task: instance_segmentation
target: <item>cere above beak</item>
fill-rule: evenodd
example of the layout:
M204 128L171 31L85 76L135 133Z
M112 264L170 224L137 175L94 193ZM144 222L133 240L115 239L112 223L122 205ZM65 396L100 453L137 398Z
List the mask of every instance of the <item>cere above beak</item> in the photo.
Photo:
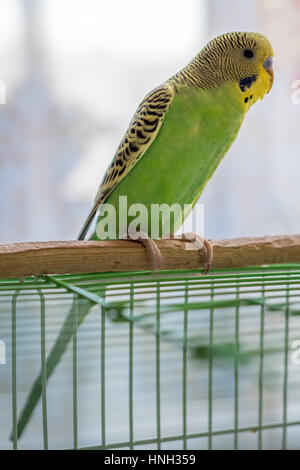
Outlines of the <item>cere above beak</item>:
M268 93L269 93L272 87L274 78L273 63L273 59L272 57L268 57L265 61L263 65L263 66L266 70L270 76L271 78L270 89L269 87Z

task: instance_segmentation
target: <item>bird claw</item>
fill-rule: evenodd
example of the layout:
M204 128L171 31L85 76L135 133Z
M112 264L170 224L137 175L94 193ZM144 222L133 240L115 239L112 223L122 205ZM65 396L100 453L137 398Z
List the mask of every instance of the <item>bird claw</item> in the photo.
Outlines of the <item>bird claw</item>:
M190 242L194 243L196 248L203 254L204 258L205 269L203 273L203 275L207 275L210 270L212 264L213 258L213 247L212 243L208 240L195 233L188 233L186 234L182 234L181 238L186 241L192 243Z
M153 268L153 270L159 270L161 266L162 262L162 256L160 250L157 245L155 241L150 238L149 237L145 232L139 231L137 237L137 232L132 233L128 232L128 236L129 240L141 242L146 249L146 250L150 258Z
M208 240L195 233L182 234L182 235L178 237L190 243L194 243L195 248L199 250L202 255L203 253L204 259L205 269L202 275L206 275L210 270L212 264L213 258L213 247L212 243ZM138 241L143 244L149 256L154 270L159 270L161 266L162 262L162 256L160 250L157 245L155 241L150 238L145 232L133 233L128 232L127 236L129 240ZM171 235L170 238L175 239L174 235Z

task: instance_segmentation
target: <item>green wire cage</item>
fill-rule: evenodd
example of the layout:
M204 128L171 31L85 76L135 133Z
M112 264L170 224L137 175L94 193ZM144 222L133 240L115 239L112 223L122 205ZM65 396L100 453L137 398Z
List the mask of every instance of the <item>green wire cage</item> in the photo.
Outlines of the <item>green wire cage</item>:
M0 337L2 348L2 363L0 367L0 449L173 449L300 449L300 404L299 397L300 375L300 264L277 265L239 269L218 269L203 277L200 270L167 270L154 274L149 271L89 274L47 275L22 279L5 279L0 282ZM20 417L24 425L20 436Z

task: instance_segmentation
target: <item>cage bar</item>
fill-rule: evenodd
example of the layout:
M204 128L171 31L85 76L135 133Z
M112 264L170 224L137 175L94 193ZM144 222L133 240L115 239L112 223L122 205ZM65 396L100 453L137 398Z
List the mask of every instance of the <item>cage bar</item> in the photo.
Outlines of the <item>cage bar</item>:
M287 257L282 241L279 250L273 240L272 256L281 264L253 266L214 270L206 276L202 276L201 258L198 269L150 271L135 271L61 274L51 273L23 279L7 277L0 281L0 339L6 343L7 365L0 365L0 406L1 410L0 449L56 448L93 449L300 449L299 365L293 361L293 345L300 337L300 263L282 263ZM132 252L140 250L132 243ZM9 269L21 270L19 265ZM287 252L292 248L287 242Z

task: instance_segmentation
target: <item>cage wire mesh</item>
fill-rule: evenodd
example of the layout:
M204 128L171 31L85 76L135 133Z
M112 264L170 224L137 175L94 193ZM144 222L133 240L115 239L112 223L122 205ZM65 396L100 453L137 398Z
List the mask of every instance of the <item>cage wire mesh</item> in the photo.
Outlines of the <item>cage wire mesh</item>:
M299 364L293 358L293 347L300 338L300 265L282 265L249 269L214 272L206 277L195 271L162 272L158 275L149 272L131 273L70 275L0 281L0 339L6 347L6 364L0 365L1 402L0 449L19 448L175 449L300 449ZM21 439L17 438L17 421L32 386L41 371L41 396ZM46 359L60 332L64 352L48 381L46 375L50 367Z

